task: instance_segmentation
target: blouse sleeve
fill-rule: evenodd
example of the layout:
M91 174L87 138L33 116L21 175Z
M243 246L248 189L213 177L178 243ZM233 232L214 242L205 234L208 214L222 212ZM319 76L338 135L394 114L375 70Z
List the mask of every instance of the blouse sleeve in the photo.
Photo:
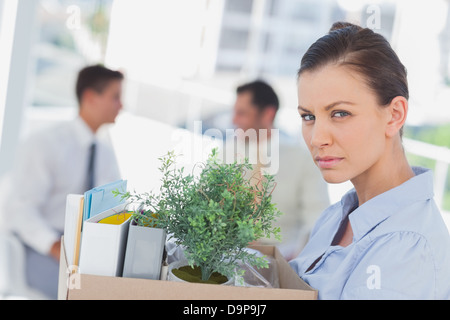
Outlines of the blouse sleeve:
M341 299L436 299L436 272L432 252L425 238L414 232L395 232L378 237L373 240L360 255L359 261L344 287L341 295Z

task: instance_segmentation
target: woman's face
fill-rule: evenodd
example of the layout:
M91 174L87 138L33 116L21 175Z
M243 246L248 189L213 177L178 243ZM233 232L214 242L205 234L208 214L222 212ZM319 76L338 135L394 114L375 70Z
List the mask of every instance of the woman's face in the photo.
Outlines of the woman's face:
M359 74L347 67L330 64L314 71L303 72L299 78L298 85L299 111L302 118L302 131L304 139L311 153L315 163L319 168L325 180L330 183L340 183L348 180L352 180L381 166L381 160L386 150L386 127L389 117L388 108L383 108L378 105L376 96L366 85L363 79Z

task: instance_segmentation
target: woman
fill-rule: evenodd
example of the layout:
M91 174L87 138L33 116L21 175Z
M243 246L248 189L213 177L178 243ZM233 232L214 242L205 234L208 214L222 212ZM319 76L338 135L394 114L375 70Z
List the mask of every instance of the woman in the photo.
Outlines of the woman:
M450 299L450 240L449 233L433 199L432 171L421 168L411 168L408 163L402 145L401 137L408 110L408 90L406 70L387 41L380 35L352 24L338 22L333 25L329 33L313 44L304 55L298 75L299 112L303 121L302 131L306 143L325 180L330 183L339 183L350 180L354 186L339 202L327 209L319 218L311 234L309 242L300 255L289 263L300 276L314 288L318 290L320 299Z

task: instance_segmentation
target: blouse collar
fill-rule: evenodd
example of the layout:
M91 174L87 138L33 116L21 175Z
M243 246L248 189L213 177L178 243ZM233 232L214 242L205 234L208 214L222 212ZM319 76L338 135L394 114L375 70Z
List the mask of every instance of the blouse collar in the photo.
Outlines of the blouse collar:
M381 194L369 200L358 207L358 199L355 189L350 190L341 200L342 212L342 219L351 212L349 217L353 232L354 242L359 240L379 224L397 212L415 202L423 201L432 199L434 195L433 188L433 180L432 171L428 169L417 167L412 167L415 176L400 185Z

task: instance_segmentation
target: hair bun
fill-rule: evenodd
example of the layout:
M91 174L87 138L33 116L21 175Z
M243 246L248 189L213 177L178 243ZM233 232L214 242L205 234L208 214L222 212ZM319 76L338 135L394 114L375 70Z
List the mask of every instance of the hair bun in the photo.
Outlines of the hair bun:
M331 27L329 31L330 32L341 29L348 28L348 27L357 29L358 31L364 29L359 26L351 23L350 22L346 22L338 21L339 22L335 22Z

